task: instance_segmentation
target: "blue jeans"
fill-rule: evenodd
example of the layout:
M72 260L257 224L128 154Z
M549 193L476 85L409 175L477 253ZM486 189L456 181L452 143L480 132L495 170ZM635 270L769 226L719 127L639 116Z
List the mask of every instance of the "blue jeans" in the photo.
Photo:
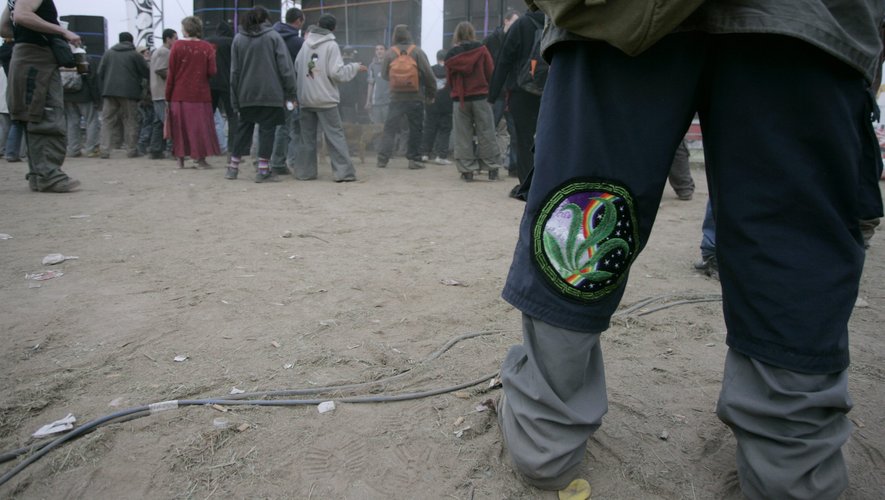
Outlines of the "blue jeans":
M296 109L291 111L285 110L286 119L284 124L277 126L275 133L273 148L273 152L271 156L269 166L272 168L277 168L281 169L287 167L294 168L301 152L301 142L300 109Z
M5 156L7 159L11 158L16 159L20 157L20 154L24 128L22 122L13 120L9 129L5 150Z
M705 216L702 225L702 238L700 246L702 259L706 260L711 257L715 256L716 246L715 223L712 210L712 203L710 199L707 200Z

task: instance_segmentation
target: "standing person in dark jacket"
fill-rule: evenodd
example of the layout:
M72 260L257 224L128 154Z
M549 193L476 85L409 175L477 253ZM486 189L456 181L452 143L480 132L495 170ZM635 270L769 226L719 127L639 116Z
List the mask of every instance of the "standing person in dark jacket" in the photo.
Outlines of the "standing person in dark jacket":
M90 62L90 72L80 75L83 84L79 91L68 91L64 92L65 112L67 127L67 157L79 157L83 155L83 148L92 158L99 149L100 122L99 118L101 98L98 79L95 73L98 62L94 60ZM80 125L81 119L85 121L86 127L85 145L82 140Z
M386 167L394 148L394 140L402 116L407 116L409 130L407 156L409 162L408 169L420 169L425 167L421 163L420 147L423 129L423 102L432 100L436 92L436 80L426 55L421 49L413 44L411 35L406 25L396 25L393 35L394 44L385 56L382 66L382 77L389 81L390 66L394 59L402 53L412 50L411 55L417 65L418 79L418 90L406 92L398 91L391 85L390 90L390 101L387 118L385 122L381 146L378 156L377 167L382 168Z
M125 146L130 159L141 155L137 152L138 132L138 117L137 106L143 95L142 81L149 78L149 66L142 55L137 52L133 42L133 35L123 31L119 36L119 43L115 45L103 55L98 71L98 75L101 83L102 107L101 156L104 160L110 157L111 136L115 128L122 127Z
M473 181L475 173L483 169L487 170L489 180L498 180L500 150L495 139L495 129L491 104L487 102L489 83L493 70L492 58L485 46L476 40L474 28L470 22L465 21L458 24L453 35L453 46L446 55L446 69L448 83L453 101L453 114L455 145L455 164L464 181ZM475 149L473 144L474 135L478 141Z
M254 180L258 183L279 181L279 177L270 170L269 161L272 152L276 127L285 123L286 102L294 106L296 99L295 75L290 54L283 39L268 21L268 11L262 7L255 7L241 18L239 30L232 47L231 70L231 96L234 109L239 115L239 122L231 153L231 157L225 177L231 180L236 179L241 158L249 152L255 126L259 126L258 153L258 171Z
M8 162L21 162L20 157L23 139L23 124L17 120L10 119L10 125L8 135L0 138L5 143L4 152L4 156ZM9 67L15 42L12 38L4 38L4 42L0 49L0 62L6 75L8 81L9 75Z
M431 67L436 78L437 91L433 102L427 105L425 111L425 118L422 143L422 160L431 161L440 165L448 165L452 163L447 159L453 122L452 102L450 94L451 90L447 85L446 70L444 64L446 51L440 49L437 53L437 64Z
M544 24L544 13L535 11L520 17L510 26L499 54L498 61L490 87L489 101L493 103L506 91L508 95L507 107L512 115L516 132L517 154L517 174L520 184L511 189L510 196L517 199L525 200L534 163L532 151L541 97L521 89L517 84L517 76L520 69L530 58L535 36L536 29Z
M231 100L230 76L231 70L231 48L234 34L232 28L226 22L222 21L218 25L214 36L208 38L205 40L216 47L216 62L217 72L209 80L211 94L213 115L220 106L227 121L228 130L227 139L227 146L230 150L233 146L234 136L237 128L238 118L232 107Z
M52 0L8 0L0 19L0 34L5 38L14 37L16 43L10 63L7 95L11 119L24 122L26 138L29 146L28 156L29 170L27 177L31 191L64 193L74 191L81 184L60 170L65 154L65 131L63 95L57 61L48 45L46 35L55 35L63 38L71 44L80 45L80 36L59 26L57 10Z
M290 168L294 168L300 143L300 132L299 111L297 106L292 109L285 109L285 123L276 127L272 156L270 160L271 171L279 175L286 175L291 173ZM278 32L283 39L290 55L293 63L302 47L304 40L300 33L305 19L303 12L297 8L290 8L285 15L285 22L276 22L273 29Z
M516 133L512 116L507 106L506 92L502 92L493 104L494 122L496 126L496 134L499 146L501 150L503 166L509 171L509 175L515 177L517 161L517 144ZM508 10L504 15L502 25L496 28L483 42L492 56L495 67L499 65L499 54L507 33L512 25L520 16L516 11ZM501 127L501 119L506 120L506 127Z

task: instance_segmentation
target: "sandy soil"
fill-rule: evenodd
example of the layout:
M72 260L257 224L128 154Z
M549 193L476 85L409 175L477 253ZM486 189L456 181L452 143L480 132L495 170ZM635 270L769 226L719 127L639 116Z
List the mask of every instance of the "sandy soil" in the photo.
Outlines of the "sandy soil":
M217 398L235 388L252 391L310 388L374 381L402 373L400 378L347 391L304 397L321 399L416 392L458 385L496 372L507 348L520 340L519 313L500 299L523 205L506 197L514 181L461 183L453 166L407 171L404 160L394 160L386 170L357 165L360 182L336 185L325 161L318 181L254 184L249 178L225 182L222 169L178 171L172 161L125 160L118 150L111 161L70 159L65 168L84 183L82 192L70 196L28 193L22 164L0 164L0 231L14 237L0 242L0 447L7 451L27 444L34 430L71 412L80 423L128 408L165 400ZM556 498L520 483L503 456L500 436L491 411L477 411L478 404L499 394L485 383L456 392L392 403L339 404L334 412L320 414L315 405L292 407L234 407L225 413L207 406L191 406L104 427L53 451L0 488L0 498L459 498ZM657 300L619 317L603 338L611 406L602 428L589 443L585 471L596 499L738 499L733 461L734 439L713 413L726 348L720 302L673 304L683 298L717 296L719 284L693 270L706 195L701 170L694 169L699 186L693 201L681 202L667 189L649 246L635 264L623 306ZM885 239L879 234L869 254L860 294L869 306L857 308L850 324L853 360L850 371L856 429L845 449L852 477L846 499L885 498L885 342ZM51 252L80 257L55 266L42 266L41 259ZM65 275L46 281L25 280L26 273L60 269ZM228 419L229 429L215 428L217 418ZM439 352L452 338L470 335ZM5 473L18 461L0 466Z

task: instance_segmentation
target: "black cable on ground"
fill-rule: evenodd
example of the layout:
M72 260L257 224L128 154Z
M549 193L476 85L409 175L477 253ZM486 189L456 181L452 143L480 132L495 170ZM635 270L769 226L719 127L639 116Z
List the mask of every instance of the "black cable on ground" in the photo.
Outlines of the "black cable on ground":
M4 484L31 464L35 462L52 450L69 441L87 434L104 425L133 419L185 406L221 405L283 406L317 405L329 399L289 400L246 399L260 397L273 397L346 391L385 384L411 373L411 369L396 375L369 382L317 388L246 393L211 399L203 399L168 401L130 408L90 421L47 443L37 446L28 446L0 454L0 464L32 451L27 458L0 478L0 485ZM384 396L358 396L335 399L344 403L382 403L424 398L455 391L480 384L495 377L496 372L476 380L454 386L415 393ZM481 336L505 332L503 330L494 330L468 333L452 339L419 363L424 364L439 357L460 341Z
M636 316L643 316L667 308L687 304L705 302L713 302L722 300L721 294L694 295L676 294L666 294L644 299L624 309L616 311L612 316L622 316L629 315L638 310L652 303L665 299L683 299L666 303L638 314Z

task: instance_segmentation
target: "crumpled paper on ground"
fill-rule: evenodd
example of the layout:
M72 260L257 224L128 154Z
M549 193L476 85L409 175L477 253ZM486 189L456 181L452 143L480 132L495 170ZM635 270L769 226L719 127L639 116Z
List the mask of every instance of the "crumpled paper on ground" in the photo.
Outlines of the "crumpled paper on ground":
M77 419L70 412L67 416L49 424L43 426L34 433L32 435L33 437L38 438L46 437L47 436L72 429Z

